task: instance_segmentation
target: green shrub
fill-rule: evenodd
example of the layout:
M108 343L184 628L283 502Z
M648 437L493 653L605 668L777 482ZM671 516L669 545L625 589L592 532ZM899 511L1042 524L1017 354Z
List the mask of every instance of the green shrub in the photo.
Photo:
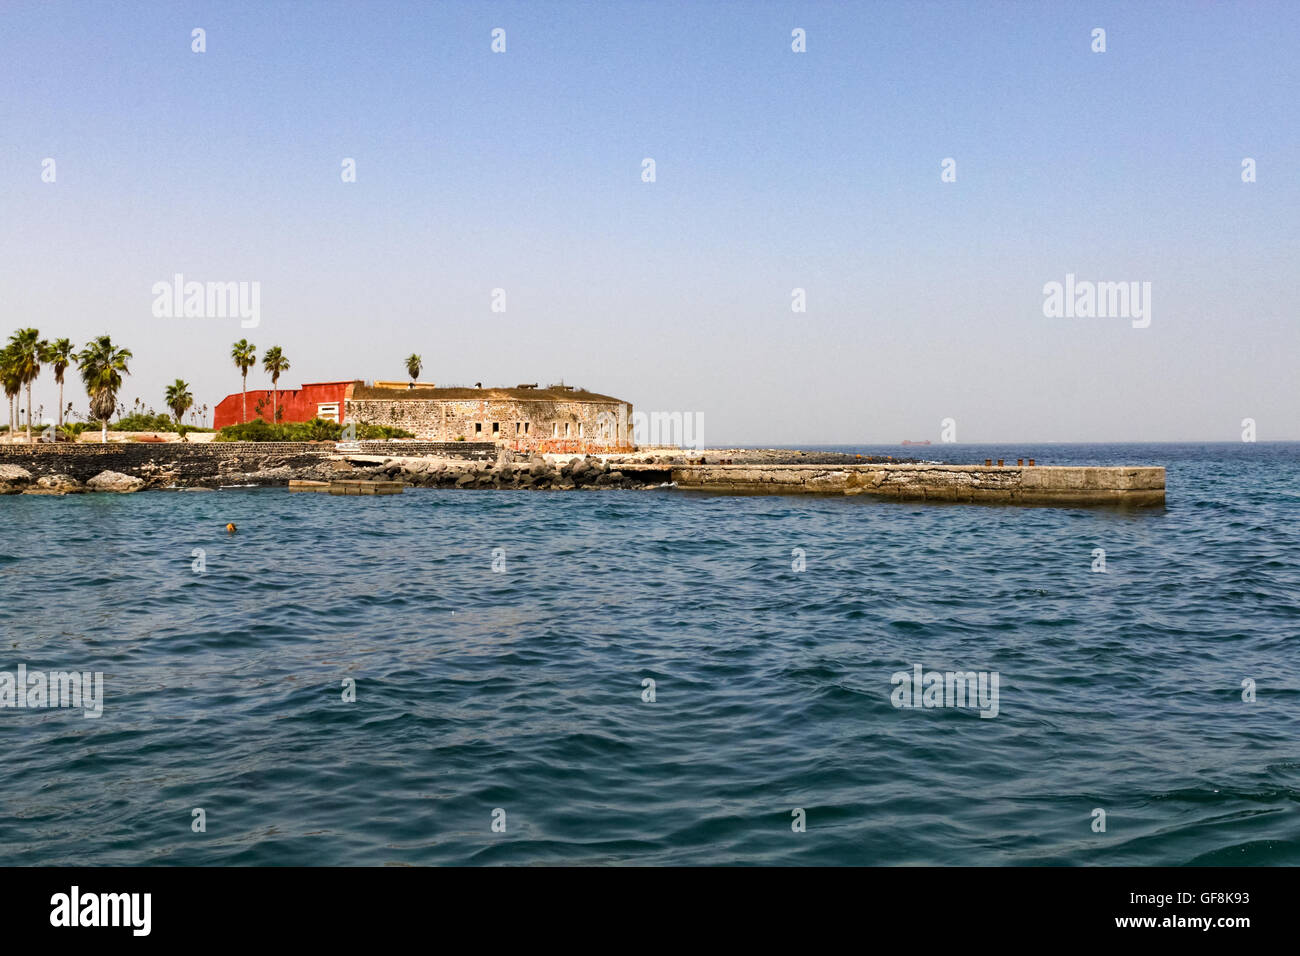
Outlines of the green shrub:
M136 412L125 416L114 422L110 422L110 430L133 432L177 432L181 426L177 424L170 415L163 413L153 413ZM184 425L185 430L192 432L206 432L212 430L191 425Z
M271 424L260 418L244 423L223 427L214 440L219 441L292 442L315 441L340 441L342 436L343 426L339 423L317 418L307 422ZM395 427L364 424L357 424L356 429L357 440L377 440L414 437L413 433Z

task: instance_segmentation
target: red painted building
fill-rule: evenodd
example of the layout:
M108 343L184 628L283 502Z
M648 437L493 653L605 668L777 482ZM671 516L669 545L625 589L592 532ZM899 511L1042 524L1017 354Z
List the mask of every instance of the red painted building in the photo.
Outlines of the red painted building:
M275 399L279 423L304 422L317 418L344 423L346 402L358 380L342 381L305 384L296 389L280 388ZM216 429L258 418L272 423L273 389L249 389L246 394L247 406L247 417L243 416L245 393L239 392L228 395L215 407L213 424Z

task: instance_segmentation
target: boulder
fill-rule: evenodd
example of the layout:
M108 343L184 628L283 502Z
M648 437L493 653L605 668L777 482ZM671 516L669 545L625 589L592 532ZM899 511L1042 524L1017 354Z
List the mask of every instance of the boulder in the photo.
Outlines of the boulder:
M0 464L0 494L12 494L22 492L26 486L30 484L33 478L32 474L20 466L5 464Z
M82 484L73 477L62 474L40 477L36 483L37 487L48 493L57 494L75 493L84 491Z
M105 470L92 478L86 483L86 489L90 491L99 491L121 493L126 493L138 491L144 486L144 481L139 478L112 471Z

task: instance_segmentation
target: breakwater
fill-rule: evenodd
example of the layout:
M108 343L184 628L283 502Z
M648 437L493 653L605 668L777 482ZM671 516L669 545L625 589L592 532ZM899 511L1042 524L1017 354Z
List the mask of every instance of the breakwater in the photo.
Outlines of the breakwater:
M1157 466L1110 466L968 465L862 460L854 456L808 464L797 451L788 454L797 461L774 461L767 457L740 463L726 457L714 464L681 455L517 456L490 443L373 443L337 447L334 443L257 443L0 446L0 491L56 494L84 490L134 490L183 486L284 485L291 481L390 480L417 487L558 490L673 486L687 490L736 495L769 494L869 495L916 501L1071 506L1161 506L1165 500L1165 469Z
M1165 468L1156 466L1007 466L916 464L880 464L829 466L798 464L766 464L758 466L730 464L726 465L689 465L672 468L670 477L680 488L735 494L864 494L921 501L1079 506L1116 505L1143 507L1165 504Z

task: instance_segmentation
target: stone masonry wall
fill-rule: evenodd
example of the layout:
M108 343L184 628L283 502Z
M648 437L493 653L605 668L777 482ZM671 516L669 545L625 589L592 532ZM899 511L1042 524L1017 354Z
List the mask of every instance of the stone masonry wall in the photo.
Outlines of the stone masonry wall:
M214 477L231 471L248 472L277 467L305 468L321 463L336 452L334 442L218 442L214 443L149 443L0 445L0 464L18 465L37 477L64 474L83 482L107 469L147 479L159 473L173 473L179 480ZM361 453L412 456L424 455L488 460L494 457L497 448L489 443L456 442L446 443L416 442L359 442Z
M625 403L538 400L520 401L494 399L472 400L423 400L349 399L345 413L348 421L404 428L421 438L450 443L462 437L466 442L493 441L521 451L561 451L629 450L632 439L632 406Z

